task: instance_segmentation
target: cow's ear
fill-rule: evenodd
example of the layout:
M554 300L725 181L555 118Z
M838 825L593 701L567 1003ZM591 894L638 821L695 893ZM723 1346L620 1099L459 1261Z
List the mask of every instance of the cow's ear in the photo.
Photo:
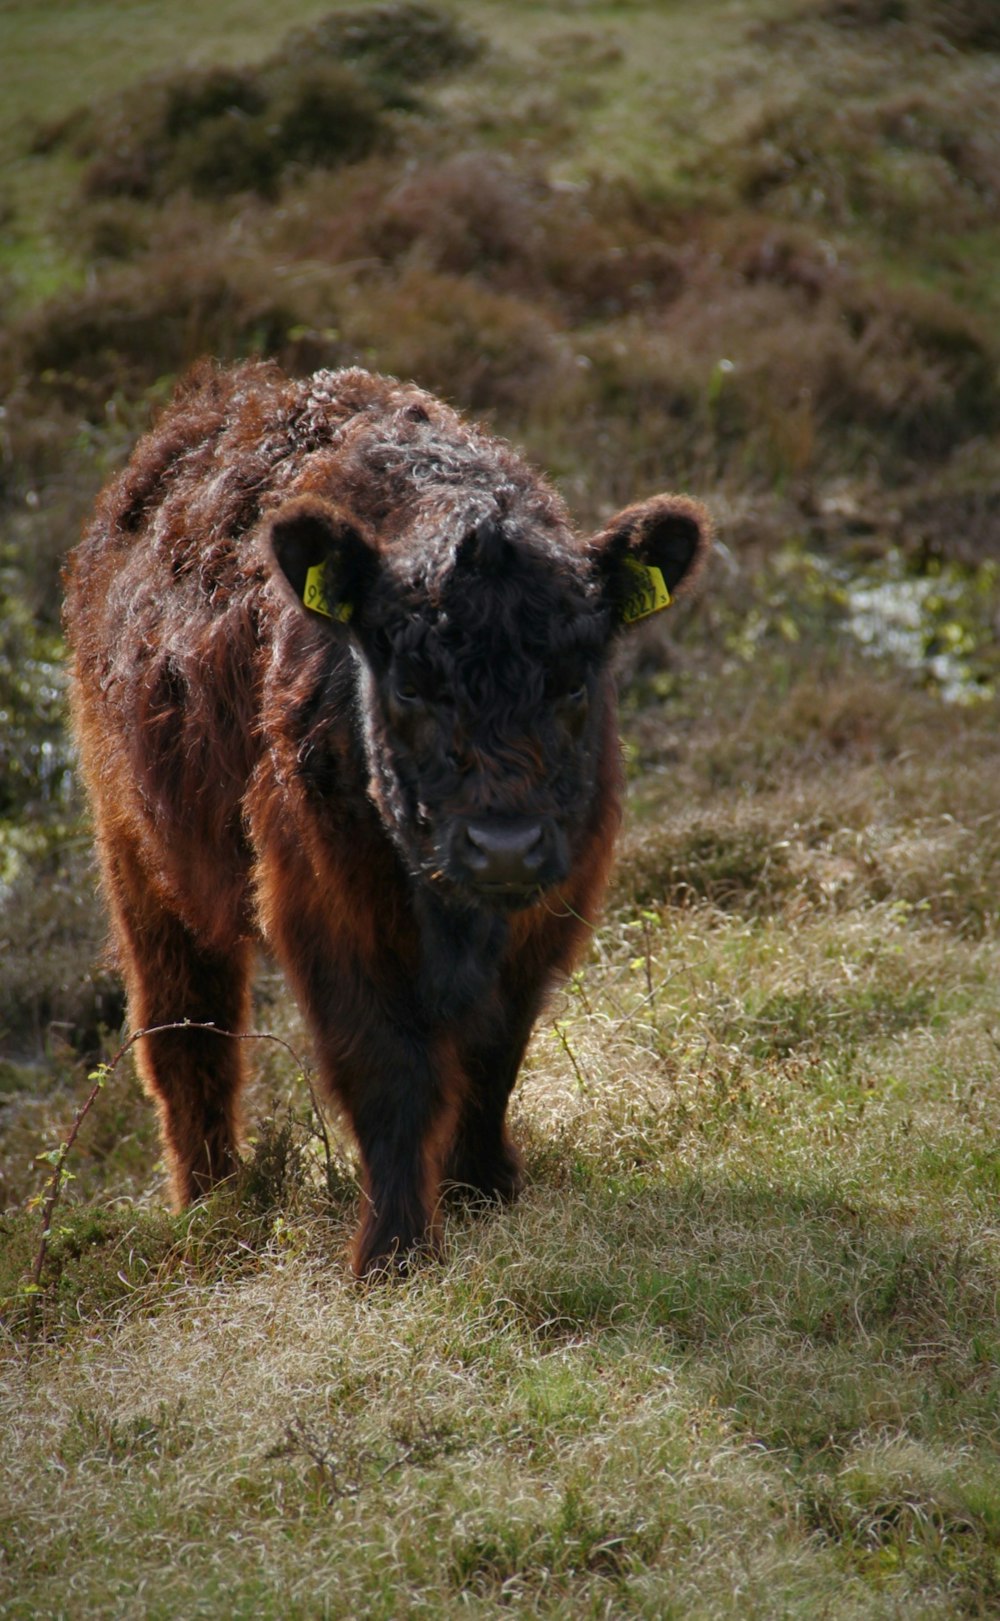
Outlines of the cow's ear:
M592 548L619 626L627 626L667 607L675 595L685 593L694 582L703 565L711 543L711 523L707 510L698 502L683 495L660 495L625 508L593 539Z
M379 567L376 550L357 522L320 497L302 496L281 507L270 519L267 540L277 573L295 599L311 615L325 621L349 623L358 611Z

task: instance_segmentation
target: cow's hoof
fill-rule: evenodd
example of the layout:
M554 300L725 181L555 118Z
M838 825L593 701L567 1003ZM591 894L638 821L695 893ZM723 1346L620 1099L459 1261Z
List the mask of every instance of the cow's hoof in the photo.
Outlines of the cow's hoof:
M387 1244L369 1244L359 1248L355 1256L353 1270L359 1282L373 1284L396 1281L407 1278L423 1263L440 1257L440 1247L434 1239L425 1237L407 1242L395 1238Z
M473 1213L484 1213L514 1202L523 1187L523 1176L519 1164L511 1162L493 1166L488 1171L481 1166L471 1166L450 1171L442 1186L449 1205Z

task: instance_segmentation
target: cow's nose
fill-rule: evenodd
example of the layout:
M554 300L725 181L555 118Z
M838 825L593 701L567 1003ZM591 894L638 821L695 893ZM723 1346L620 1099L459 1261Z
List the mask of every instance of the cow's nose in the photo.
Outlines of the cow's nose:
M468 822L465 826L460 853L463 864L474 882L482 886L518 889L536 885L548 857L551 840L547 835L546 824L539 821L508 821Z

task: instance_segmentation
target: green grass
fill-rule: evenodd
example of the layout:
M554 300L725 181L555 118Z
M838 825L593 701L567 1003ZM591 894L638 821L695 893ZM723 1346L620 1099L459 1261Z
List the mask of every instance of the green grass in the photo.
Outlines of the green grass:
M368 1617L988 1618L1000 1608L1000 1251L997 1244L1000 1010L996 509L995 55L958 37L984 0L897 0L902 22L880 24L880 0L732 0L451 7L486 43L478 59L385 103L393 141L359 163L283 170L276 194L85 196L87 142L31 142L77 108L146 140L159 103L134 85L220 64L261 64L329 5L6 4L0 250L5 289L0 432L0 706L10 722L0 738L0 1615ZM630 808L605 924L537 1029L514 1103L529 1185L515 1209L483 1219L448 1215L444 1260L392 1288L359 1289L344 1260L359 1198L352 1156L337 1135L327 1164L304 1075L309 1046L281 980L268 968L257 986L255 1026L289 1044L255 1042L247 1164L235 1184L183 1218L166 1213L154 1115L125 1059L82 1124L33 1292L50 1161L119 1040L120 988L104 957L86 825L61 739L57 571L98 488L187 360L205 347L225 357L265 350L296 370L356 360L413 374L510 434L557 477L585 521L661 484L691 488L712 505L724 545L701 600L633 639L622 660ZM923 596L914 665L861 656L849 633L852 590L915 580ZM929 660L944 648L963 660L962 703L947 703Z
M7 1217L7 1324L3 1540L7 1614L115 1614L141 1586L145 1615L451 1614L780 1616L991 1615L1000 1591L998 1252L995 1229L1000 957L995 932L871 890L860 871L822 901L801 858L763 909L693 897L636 910L623 891L590 956L537 1031L515 1105L530 1181L518 1208L487 1220L449 1219L445 1261L393 1289L358 1290L342 1260L357 1195L345 1166L327 1187L301 1080L284 1050L264 1043L253 1111L273 1111L242 1185L182 1220L161 1213L142 1101L125 1071L114 1075L81 1137L73 1183L57 1213L31 1343L20 1285L38 1246L38 1211ZM847 800L885 862L918 876L925 858L912 829L933 767L902 759L873 777L863 757L814 770L811 792L833 823ZM931 697L919 700L914 737L941 721L952 732L953 773L932 791L953 809L936 836L963 849L962 759L984 761L985 712L946 711ZM725 828L727 800L703 773L714 738L691 740L680 769ZM85 1085L67 1078L34 1120L35 1143L53 1142ZM261 1013L296 1046L303 1036L266 981ZM791 767L767 814L802 815ZM128 1146L138 1129L145 1163Z
M167 10L138 0L91 0L83 7L75 0L53 0L42 9L27 0L4 0L0 9L4 38L4 112L0 133L10 152L19 148L28 124L65 116L71 108L96 101L148 74L161 71L165 63L206 64L252 61L268 53L292 22L307 24L333 9L322 0L298 0L278 16L270 6L246 0L220 0L208 13L190 0L179 0Z

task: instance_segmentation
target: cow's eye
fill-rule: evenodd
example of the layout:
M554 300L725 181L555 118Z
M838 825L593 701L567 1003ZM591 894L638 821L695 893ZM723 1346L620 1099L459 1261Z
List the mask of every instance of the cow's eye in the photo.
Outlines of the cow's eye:
M578 673L567 669L557 669L548 675L546 682L547 695L552 702L565 707L578 707L588 699L588 686L585 678L581 679Z
M586 704L589 695L586 683L582 684L562 693L558 701L563 710L581 710Z
M394 696L397 702L404 706L412 706L421 702L421 695L414 682L404 681L397 684L394 689Z

